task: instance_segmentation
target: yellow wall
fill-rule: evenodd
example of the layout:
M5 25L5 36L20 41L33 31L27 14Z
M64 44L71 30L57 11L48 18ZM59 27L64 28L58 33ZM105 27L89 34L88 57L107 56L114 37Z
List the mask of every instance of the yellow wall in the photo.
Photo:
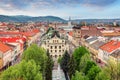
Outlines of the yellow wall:
M112 56L110 56L109 59L111 61L114 63L117 63L117 59Z
M3 61L1 57L0 60L0 70L3 66Z

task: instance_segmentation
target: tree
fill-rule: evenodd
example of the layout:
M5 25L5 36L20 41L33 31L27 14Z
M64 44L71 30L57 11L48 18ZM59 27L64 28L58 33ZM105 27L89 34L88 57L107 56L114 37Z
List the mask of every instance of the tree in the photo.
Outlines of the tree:
M65 74L66 79L68 80L68 74L67 76L68 69L68 65L70 58L70 56L66 50L61 60L60 65L63 70L63 71Z
M75 50L73 54L75 60L76 66L76 70L79 70L79 66L81 59L81 57L85 54L89 53L89 52L86 48L82 46L83 47L80 47L76 49Z
M108 63L104 70L106 73L110 75L110 80L119 80L120 78L119 74L120 76L120 64L119 63L115 63L111 61L108 61Z
M37 65L36 64L34 60L31 60L27 62L28 61L22 60L24 61L20 62L20 64L13 66L10 67L2 73L1 78L0 80L42 80L42 75L39 70L40 67Z
M75 75L74 77L73 75L71 80L88 80L90 79L81 72L76 71Z
M62 58L60 64L60 65L64 72L67 72L68 70L68 65L70 58L70 56L66 50L65 53Z
M48 58L46 62L45 77L45 80L52 80L52 74L53 62L52 58L50 56L48 50L47 53Z
M61 61L61 57L58 58L58 63L62 62Z
M105 72L104 69L102 71L98 73L95 79L96 80L110 80L110 75Z
M93 67L89 69L91 70L89 70L87 76L89 79L90 80L95 80L96 75L102 70L97 66L91 66Z
M8 68L8 69L4 71L0 77L0 80L20 80L21 79L22 80L20 72L16 69L17 65L16 66L12 66ZM18 66L18 68L19 68L19 67Z
M74 57L72 56L70 59L69 63L68 64L68 73L71 80L72 76L73 75L75 74L75 66L76 66Z
M87 64L88 61L91 61L90 54L84 54L81 58L81 60L79 66L79 71L83 71L83 70Z
M96 66L96 63L92 61L87 61L87 63L84 68L83 70L83 74L84 72L86 76L87 75L89 70L93 67L91 66Z
M25 49L25 53L24 51L22 59L28 61L32 59L36 62L37 65L41 66L40 72L41 71L43 74L44 72L46 63L47 57L45 49L41 48L43 47L39 47L35 44L32 44L29 48L28 47L26 51Z

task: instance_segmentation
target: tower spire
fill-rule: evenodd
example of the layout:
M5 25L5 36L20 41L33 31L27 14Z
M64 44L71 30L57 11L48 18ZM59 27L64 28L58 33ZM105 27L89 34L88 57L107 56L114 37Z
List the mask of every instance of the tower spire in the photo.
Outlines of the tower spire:
M71 17L69 15L69 21L71 21Z
M72 25L71 22L71 17L69 16L68 26L70 27Z

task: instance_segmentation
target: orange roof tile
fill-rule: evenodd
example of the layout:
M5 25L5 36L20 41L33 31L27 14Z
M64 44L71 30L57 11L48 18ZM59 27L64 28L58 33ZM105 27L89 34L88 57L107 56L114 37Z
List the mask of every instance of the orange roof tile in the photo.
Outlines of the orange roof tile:
M73 32L71 30L69 33L70 36L73 36Z
M31 30L35 33L37 33L41 31L37 29L33 29L35 30Z
M1 23L0 26L7 26L7 24L5 23Z
M23 32L22 34L28 37L31 37L35 35L35 33L33 32Z
M111 41L107 43L100 47L100 49L101 49L110 53L111 52L119 48L120 48L120 41L116 41L112 40Z
M120 36L120 32L113 32L111 33L102 33L103 36Z
M12 49L10 47L6 45L1 42L0 43L0 51L4 53L10 50Z

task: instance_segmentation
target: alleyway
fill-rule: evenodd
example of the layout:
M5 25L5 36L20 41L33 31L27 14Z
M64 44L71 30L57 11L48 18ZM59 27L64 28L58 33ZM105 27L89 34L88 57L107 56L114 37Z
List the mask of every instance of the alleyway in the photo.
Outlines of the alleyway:
M52 80L66 80L65 77L64 73L63 72L60 68L60 65L59 64L55 64L53 68L52 75Z

